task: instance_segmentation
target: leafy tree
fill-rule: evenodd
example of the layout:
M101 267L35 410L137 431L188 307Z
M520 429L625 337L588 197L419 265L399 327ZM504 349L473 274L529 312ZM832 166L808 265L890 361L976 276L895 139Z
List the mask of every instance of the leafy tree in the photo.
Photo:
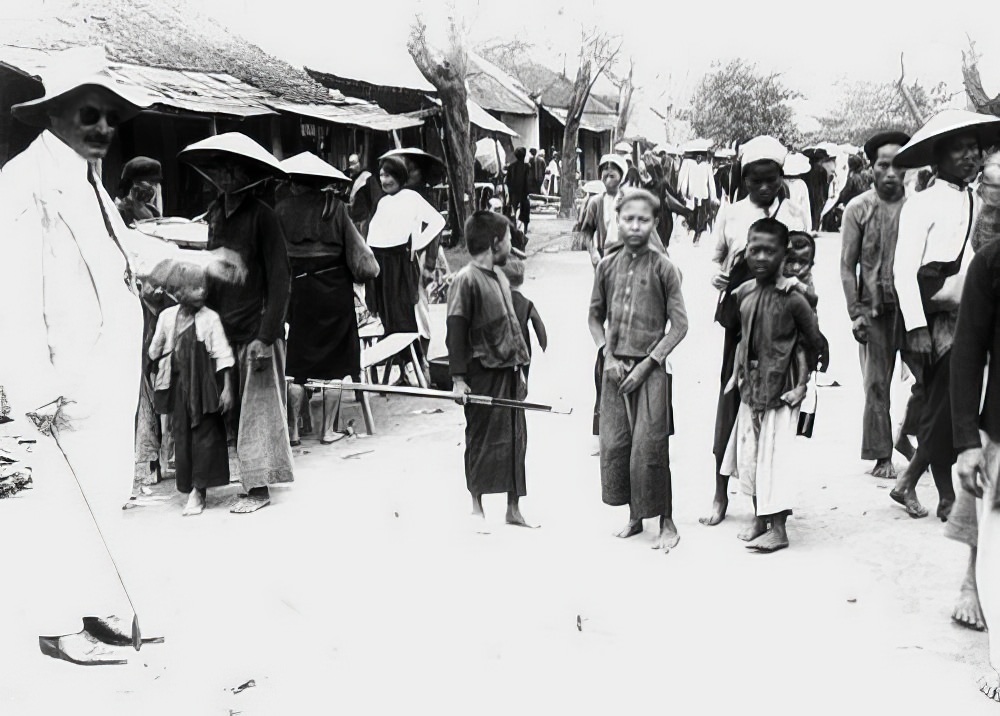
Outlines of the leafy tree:
M909 108L903 92L895 82L850 81L842 81L837 83L838 93L834 111L818 119L820 128L810 133L807 139L861 145L874 133L884 130L916 131L919 124L914 116L914 110L925 119L950 101L951 97L944 82L928 89L916 81L911 84L904 85L914 105L914 109Z
M802 95L783 84L779 73L763 74L755 64L736 58L724 67L716 63L697 86L692 99L689 118L694 132L701 137L714 140L718 144L729 144L735 141L743 141L761 134L769 134L782 140L787 144L796 144L801 138L793 120L793 112L787 102Z

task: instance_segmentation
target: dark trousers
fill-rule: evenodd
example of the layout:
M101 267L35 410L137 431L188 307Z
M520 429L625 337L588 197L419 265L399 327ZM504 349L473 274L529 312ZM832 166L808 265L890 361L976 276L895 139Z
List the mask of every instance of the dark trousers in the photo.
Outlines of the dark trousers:
M903 341L904 331L901 315L894 309L888 309L885 314L869 319L868 343L860 345L859 350L865 395L865 405L863 414L861 458L865 460L889 459L893 451L892 427L890 413L890 386L896 363L896 354Z

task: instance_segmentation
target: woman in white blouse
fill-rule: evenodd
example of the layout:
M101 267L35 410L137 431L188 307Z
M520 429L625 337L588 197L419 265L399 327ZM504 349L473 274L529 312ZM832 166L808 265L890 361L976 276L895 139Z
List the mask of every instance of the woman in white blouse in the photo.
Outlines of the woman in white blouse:
M414 258L416 254L426 248L445 226L445 221L441 214L414 190L404 188L408 180L408 170L403 160L397 157L385 157L380 163L380 181L385 195L380 199L368 230L368 242L380 267L380 273L373 283L372 310L380 317L386 336L395 333L419 333L414 306L418 300L420 269Z

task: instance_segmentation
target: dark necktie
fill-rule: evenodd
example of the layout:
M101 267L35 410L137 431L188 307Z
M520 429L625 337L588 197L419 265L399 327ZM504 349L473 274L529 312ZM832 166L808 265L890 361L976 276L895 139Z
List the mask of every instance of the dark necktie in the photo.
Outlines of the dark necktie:
M88 181L94 189L95 197L100 208L102 217L109 236L123 256L126 266L124 276L124 281L129 290L133 290L133 275L128 257L115 234L112 223L108 215L100 194L94 172L88 162L87 176Z

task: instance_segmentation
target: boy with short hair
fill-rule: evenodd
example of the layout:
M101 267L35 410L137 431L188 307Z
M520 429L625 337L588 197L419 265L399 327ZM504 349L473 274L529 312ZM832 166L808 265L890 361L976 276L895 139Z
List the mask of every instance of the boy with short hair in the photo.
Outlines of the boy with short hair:
M825 369L827 344L819 329L815 313L801 292L788 289L787 281L781 272L789 246L789 232L784 224L772 218L757 220L750 228L746 253L748 267L755 280L746 282L736 290L741 319L742 335L736 358L736 377L742 399L726 462L739 476L744 493L753 497L756 516L751 527L739 535L749 548L762 552L774 552L789 545L785 522L792 509L791 482L795 469L790 452L798 429L799 406L804 396L808 375L820 361ZM808 371L796 370L796 346L801 344L806 350Z
M671 381L667 358L687 333L688 324L678 268L663 254L651 247L650 242L660 201L645 189L627 192L619 205L617 231L623 247L602 259L596 269L589 318L590 330L597 346L605 348L600 399L600 459L603 502L611 506L630 505L629 523L616 536L626 538L642 533L644 518L659 517L659 534L653 548L670 551L680 540L672 518L672 490L669 460L669 436L672 432Z
M487 211L477 211L466 221L464 233L472 261L455 275L448 294L447 342L451 375L459 402L465 406L466 426L465 467L467 486L472 496L474 517L485 518L481 499L484 494L506 493L508 497L507 524L530 527L520 512L518 499L526 495L525 463L526 443L526 423L524 411L466 404L464 396L471 393L499 398L523 400L527 395L523 370L531 361L514 306L508 279L500 269L507 263L511 250L510 225L504 216Z

